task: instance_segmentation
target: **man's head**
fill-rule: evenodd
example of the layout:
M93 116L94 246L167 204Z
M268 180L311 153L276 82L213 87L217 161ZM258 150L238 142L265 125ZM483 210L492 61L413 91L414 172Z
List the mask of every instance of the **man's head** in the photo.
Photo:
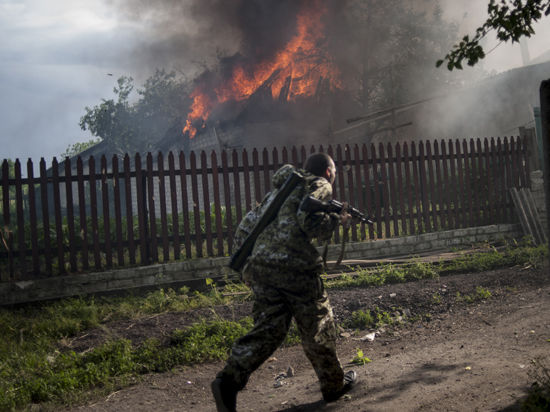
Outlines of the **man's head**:
M306 161L304 168L307 171L317 176L326 178L332 185L335 179L336 171L335 165L333 159L328 155L324 153L316 153L311 155L310 155Z

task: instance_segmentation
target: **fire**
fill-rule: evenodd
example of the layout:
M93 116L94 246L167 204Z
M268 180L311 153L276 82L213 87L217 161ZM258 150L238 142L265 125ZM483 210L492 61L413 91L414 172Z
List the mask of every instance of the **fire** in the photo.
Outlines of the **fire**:
M311 2L309 7L305 8L297 15L297 33L286 45L283 49L277 52L271 60L261 62L251 71L242 66L233 67L232 75L228 81L215 88L214 92L216 101L214 101L198 87L192 93L193 102L183 132L188 134L191 139L197 134L197 127L205 127L205 123L214 105L230 100L239 101L245 100L269 80L271 85L271 94L274 99L278 98L289 77L291 82L288 88L286 99L293 100L299 97L308 97L314 94L321 78L328 81L331 89L341 89L340 74L326 50L321 47L324 38L322 18L328 10L322 5L320 0Z

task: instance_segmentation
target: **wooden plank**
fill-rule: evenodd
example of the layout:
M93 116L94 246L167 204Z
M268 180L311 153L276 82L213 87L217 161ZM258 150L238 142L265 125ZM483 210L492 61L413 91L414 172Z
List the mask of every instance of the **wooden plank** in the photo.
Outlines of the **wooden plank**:
M396 183L395 170L394 168L396 161L393 155L393 151L392 144L388 142L387 147L387 163L389 182L389 196L392 214L391 214L393 225L393 236L399 236L398 213L398 207L397 198L398 194L396 190Z
M237 151L233 149L232 156L232 166L234 182L234 194L236 214L236 220L235 222L237 226L241 221L243 216L242 209L242 199L240 185L241 187L241 183L239 168L239 163Z
M138 223L140 250L140 255L141 265L147 265L150 263L149 242L148 238L147 205L146 180L146 174L142 171L141 157L139 153L136 153L134 162L134 166L136 175L136 195L137 203Z
M490 215L490 209L491 205L490 203L491 181L489 154L489 148L488 139L485 137L483 144L483 150L481 147L481 142L479 141L478 149L479 155L479 165L478 169L480 170L481 184L483 188L481 195L480 193L481 203L481 207L483 219L483 225L487 225L491 222Z
M498 182L498 165L497 148L495 138L491 137L489 144L489 154L488 167L489 171L488 175L489 195L489 203L490 209L491 223L500 223L499 189Z
M202 233L200 221L199 195L198 192L198 182L197 173L196 156L194 152L191 152L190 157L191 179L192 193L193 207L195 239L195 243L196 253L197 257L203 257L203 248Z
M244 176L244 180L245 202L246 212L252 209L251 194L251 186L250 171L248 158L248 154L245 148L242 152L242 157Z
M479 177L480 173L478 167L478 163L477 161L479 154L476 149L474 139L470 139L469 161L470 168L470 172L469 176L471 177L470 183L467 190L471 193L471 206L472 204L471 213L472 213L470 222L471 226L478 226L481 224L480 219L480 199L479 190L480 186Z
M379 146L380 168L380 181L382 201L384 210L384 230L385 228L384 236L387 238L391 237L390 218L390 205L388 189L388 174L387 172L388 160L385 154L384 144L380 143Z
M531 227L534 239L537 245L545 244L547 240L544 232L542 229L542 225L540 219L538 215L537 209L529 189L523 188L518 190L520 200L525 211L527 217L528 223Z
M371 143L371 150L370 150L372 169L372 173L374 185L373 193L374 201L374 206L376 225L376 233L379 240L383 235L382 228L381 203L381 195L380 191L381 187L381 180L379 172L379 160L377 156L375 145Z
M459 196L461 200L462 226L464 228L469 227L470 209L470 205L469 174L469 169L467 166L467 144L465 139L463 142L462 147L462 151L460 151L461 146L459 141L457 139L457 160L459 164L460 195Z
M351 159L351 151L349 145L345 144L345 153L347 176L347 182L349 203L354 207L357 207L357 203L356 201L357 197L355 192L360 184L360 181L354 183L354 179L353 170ZM355 224L351 224L351 228L352 235L352 239L355 243L358 240L357 235L357 228Z
M9 165L7 159L4 159L2 165L2 186L3 218L3 224L2 231L3 237L6 242L6 246L8 254L8 276L3 276L2 279L6 281L10 278L14 276L13 250L10 244L11 229L10 226L10 214L9 171Z
M430 207L428 199L428 195L429 187L428 178L426 170L426 160L425 153L424 144L421 140L418 145L419 159L419 186L421 195L422 203L422 209L424 226L426 231L429 232L433 229L430 221Z
M361 177L361 168L362 160L361 160L359 147L356 143L354 146L354 164L355 178L355 182L357 193L357 198L359 210L368 215L369 211L365 210L365 200L363 195L364 191L363 187L364 188ZM360 236L361 240L366 240L366 235L365 224L361 222L360 227ZM314 149L312 146L312 150Z
M449 177L449 160L446 149L446 142L442 139L440 143L440 153L437 154L438 162L440 171L438 173L440 181L439 189L441 205L440 209L442 214L441 217L442 227L447 230L453 229L453 224L451 220L450 204L451 188Z
M502 223L506 221L505 196L506 187L505 186L505 171L503 161L503 151L502 142L500 138L498 138L496 148L496 161L497 181L496 179L497 187L497 214L499 223Z
M458 164L459 160L458 157L458 153L455 155L452 138L448 140L449 147L449 167L450 171L449 188L450 190L452 187L450 200L452 203L452 208L450 212L453 223L451 227L454 229L458 229L460 226L460 205L459 200L461 201L459 196L460 192L460 180L458 174Z
M14 166L15 188L16 213L17 223L17 237L19 260L19 269L21 276L25 276L27 272L26 255L27 250L25 240L25 226L23 208L23 193L22 188L21 165L19 159L16 159Z
M407 216L409 224L407 233L411 235L415 233L414 208L413 189L413 185L411 177L411 157L409 154L408 144L404 141L403 148L403 166L405 177L405 189L407 208Z
M72 174L72 168L70 159L67 157L65 161L65 183L66 201L67 225L69 245L69 260L71 273L77 272L77 255L75 235L74 207L73 192L72 187L73 183Z
M288 158L289 160L288 151L286 147L283 147L282 151L282 155L283 165L289 163Z
M438 204L436 187L434 173L433 158L432 154L431 141L426 140L425 144L426 152L426 159L428 174L427 185L429 202L429 206L431 210L429 214L431 217L431 224L433 231L437 231L439 229L437 208Z
M262 152L262 166L264 181L264 195L269 192L270 192L271 188L270 167L269 159L269 155L267 150L265 147ZM263 200L263 195L262 198Z
M301 159L299 164L297 165L299 168L303 168L305 164L307 157L307 155L306 150L304 145L301 145L300 152L300 157Z
M94 268L100 271L102 264L100 254L100 247L98 223L97 197L96 176L95 159L91 155L88 161L89 166L90 192L90 209L92 238L93 246Z
M104 242L106 261L106 267L111 268L113 264L113 258L111 242L110 219L109 194L109 190L107 176L107 163L105 155L101 155L101 180L102 202L102 206L104 229Z
M342 149L341 145L337 145L336 150L336 158L334 159L336 164L336 178L335 183L336 185L335 189L338 193L338 195L341 201L346 201L347 198L345 190L346 188L344 180L345 176L344 171L343 160ZM344 240L347 241L349 236L347 229L342 233L344 233Z
M401 150L401 146L398 141L396 144L395 160L396 159L395 167L396 167L397 184L395 196L397 197L399 206L399 215L401 223L401 234L407 233L407 224L405 210L405 203L403 183L403 158ZM396 236L397 234L400 232L396 232Z
M261 187L259 167L259 163L258 152L256 148L254 148L252 153L253 173L254 187L255 201L252 207L256 207L256 205L260 204L263 196L262 194Z
M191 240L190 219L189 212L189 201L188 197L187 174L185 156L184 151L180 151L179 156L180 180L181 191L182 201L181 199L182 204L184 239L186 255L187 259L192 257Z
M300 166L299 165L298 152L296 146L292 146L291 151L292 164L296 167Z
M219 177L219 173L216 153L212 150L211 157L213 190L214 202L215 226L216 226L217 254L219 256L224 256L223 233L222 221L221 202L220 196Z
M506 212L506 222L513 222L513 216L512 205L510 199L510 194L509 189L516 186L513 185L510 149L507 137L504 137L503 146L503 161L505 176L505 188L504 192L505 198L505 202L504 204Z
M367 146L364 144L362 145L363 165L363 171L365 186L365 206L369 213L373 215L376 213L373 206L373 202L371 194L370 173L371 158L369 154ZM369 239L374 239L374 225L369 225L368 228L369 235Z
M209 256L214 256L211 218L210 195L208 179L207 164L207 160L205 151L201 151L201 179L203 192L204 208L204 214L206 238L207 254Z
M526 134L525 136L518 138L520 143L519 156L520 178L520 186L531 188L530 175L530 165L529 138Z
M168 168L171 204L172 226L174 257L175 260L179 260L181 255L181 246L179 232L179 215L177 197L176 175L175 168L175 160L174 155L172 151L170 151L168 157Z
M430 200L432 212L433 227L434 231L439 230L442 225L440 221L442 215L442 211L440 207L441 202L440 197L440 193L438 185L440 184L441 176L437 176L437 160L435 160L437 140L433 144L433 150L432 147L432 141L426 141L427 154L430 192Z
M520 183L519 151L519 145L520 143L519 138L510 137L510 153L512 161L511 166L512 185L517 188L521 187Z
M154 190L155 187L154 182L154 170L152 154L149 152L146 157L146 175L147 197L147 201L149 224L148 228L150 236L150 258L152 262L159 262L158 249L157 224L155 195Z
M164 157L160 151L157 156L157 168L158 172L159 192L159 196L158 203L160 208L161 232L162 245L163 255L163 262L170 262L170 247L168 237L167 209L166 200L166 195L164 163Z
M86 207L86 199L83 168L83 162L80 156L77 157L77 184L79 204L79 218L80 236L82 243L81 261L82 267L85 271L89 269L88 238L88 229Z
M521 224L523 231L525 235L530 236L536 241L535 234L533 231L533 229L528 220L526 212L523 205L518 191L514 186L509 189L513 203Z
M38 249L38 239L37 220L36 199L34 181L34 170L32 161L29 158L27 164L28 188L29 216L30 222L30 232L32 256L33 275L40 275L40 263Z
M130 158L128 154L125 154L123 161L124 173L126 216L126 233L128 244L128 251L130 264L135 264L136 262L135 255L136 257L136 252L134 234L134 218L133 207L132 192L131 177ZM139 198L136 191L137 203ZM136 179L136 188L137 186L137 177Z
M282 165L279 161L279 154L277 149L275 146L272 151L272 157L274 170L274 174Z
M227 233L228 251L230 255L233 251L233 236L234 232L232 214L231 190L229 174L228 155L224 149L221 154L222 168L222 174L224 194L224 202L226 209L225 220L225 224L227 229Z
M335 163L336 168L338 167L336 163L338 161L337 160L334 154L334 151L331 145L329 145L327 150L327 154L332 158ZM339 229L338 229L334 231L333 238L335 242L339 242L340 240L340 233ZM338 196L337 193L337 187L336 189L337 184L337 180L334 181L335 185L333 185L333 198Z
M422 190L420 182L419 173L419 163L418 158L416 152L416 146L414 141L411 144L411 158L410 156L413 172L412 176L413 180L410 187L415 189L415 201L416 213L414 214L415 218L415 233L422 233L424 226L423 226L421 202L422 194Z
M120 176L118 159L117 155L113 155L111 160L113 179L112 177L113 187L114 209L115 220L115 235L116 241L117 265L120 267L124 266L124 252L123 245L122 222L121 200L120 185Z
M52 177L53 193L54 209L55 227L57 248L58 270L60 274L66 274L64 254L63 233L61 210L60 188L59 173L59 166L56 158L54 156L52 163Z

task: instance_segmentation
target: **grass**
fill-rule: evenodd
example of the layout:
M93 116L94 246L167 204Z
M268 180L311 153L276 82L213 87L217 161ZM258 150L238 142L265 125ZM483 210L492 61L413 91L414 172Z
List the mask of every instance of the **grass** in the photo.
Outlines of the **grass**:
M370 329L379 327L383 325L391 325L395 323L396 319L395 320L389 312L383 311L376 307L372 310L359 310L352 312L351 318L346 322L345 326L352 329Z
M451 261L438 264L423 262L417 259L408 264L398 266L391 263L380 265L374 268L364 268L358 267L349 269L354 270L354 275L345 274L335 279L326 279L326 288L361 287L369 287L392 283L400 283L417 280L437 278L441 275L456 273L478 272L490 270L502 267L519 266L538 268L542 267L548 256L548 245L534 246L528 239L520 243L516 242L508 245L501 251L487 244L485 251L461 256Z
M132 296L121 298L77 298L13 308L0 308L0 329L4 337L0 342L0 410L15 410L27 408L30 404L56 405L80 402L91 392L115 390L138 380L144 373L167 371L177 366L213 360L225 359L233 341L251 328L252 320L247 318L236 321L217 320L207 321L200 319L189 328L173 331L166 343L152 338L137 346L124 339L110 341L85 353L62 350L63 343L75 336L112 321L138 318L152 314L174 311L180 312L202 307L212 308L216 305L228 305L250 298L250 292L247 287L239 283L228 283L223 291L208 279L208 290L202 293L184 288L179 290L161 289L144 296ZM359 269L356 276L345 275L338 279L327 281L327 287L364 287L438 277L440 273L469 270L474 271L509 265L540 266L546 255L546 248L514 243L504 251L489 248L485 253L461 258L455 262L439 266L414 260L407 266L386 265L371 269ZM376 309L354 312L348 326L357 329L377 327L382 324L391 324L395 321L389 313ZM293 323L284 345L295 345L301 340ZM467 299L486 299L490 297L490 291L480 288ZM432 301L437 302L442 297L434 295Z

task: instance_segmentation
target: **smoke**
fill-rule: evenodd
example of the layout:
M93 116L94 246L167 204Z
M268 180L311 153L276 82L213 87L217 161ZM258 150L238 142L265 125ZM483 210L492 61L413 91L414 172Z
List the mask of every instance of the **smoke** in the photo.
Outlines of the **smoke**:
M299 10L312 0L280 0L274 1L252 0L164 0L152 2L144 0L111 0L120 19L141 28L145 40L140 41L134 48L132 55L136 69L145 69L151 71L160 66L178 69L185 72L196 72L215 65L222 59L237 56L245 56L251 64L267 59L272 54L281 49L296 32L296 17ZM332 0L332 8L341 8L345 1L339 2Z
M343 84L351 96L345 103L333 102L333 111L338 112L329 127L336 129L345 127L347 118L440 95L455 95L463 89L469 89L468 98L439 100L433 106L425 105L401 122L413 121L414 127L404 129L397 137L410 138L444 137L475 133L471 127L466 130L464 126L476 101L483 101L485 107L475 109L479 127L494 118L498 103L507 97L483 86L483 96L476 95L475 87L466 87L487 75L482 66L449 73L445 68L435 69L435 61L444 56L453 44L480 24L486 14L486 2L467 0L459 4L451 0L416 0L405 3L397 0L166 0L151 2L144 0L109 0L122 21L140 30L142 35L132 51L130 65L144 77L158 68L176 70L192 79L199 79L204 84L213 84L229 76L234 65L253 68L255 64L266 60L283 48L296 33L296 17L304 7L314 7L320 2L329 9L324 18L327 48L341 71ZM365 130L369 133L384 125L373 124ZM489 48L494 45L490 42L484 45Z

